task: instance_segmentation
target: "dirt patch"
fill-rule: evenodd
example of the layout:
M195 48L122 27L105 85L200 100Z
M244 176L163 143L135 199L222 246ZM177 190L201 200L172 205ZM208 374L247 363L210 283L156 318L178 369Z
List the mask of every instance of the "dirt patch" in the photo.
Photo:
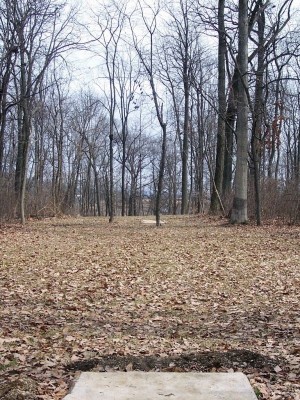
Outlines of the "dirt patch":
M121 356L113 355L74 362L65 366L67 371L87 371L96 370L100 371L115 370L124 371L129 370L150 371L187 372L192 371L207 372L220 369L243 369L252 368L272 372L276 366L281 362L277 359L272 359L263 355L246 350L234 350L226 352L208 352L187 354L179 356L160 357L152 356L146 356L142 357L134 356Z

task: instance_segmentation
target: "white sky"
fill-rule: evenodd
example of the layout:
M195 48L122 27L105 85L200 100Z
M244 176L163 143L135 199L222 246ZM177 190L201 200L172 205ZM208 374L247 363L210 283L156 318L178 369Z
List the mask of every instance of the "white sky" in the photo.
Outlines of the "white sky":
M100 73L99 68L101 61L100 57L87 51L84 51L74 51L67 57L68 61L71 61L71 68L74 74L71 88L85 87L89 86L91 87L95 86L95 83L99 78ZM100 6L108 2L101 0L69 0L69 4L79 5L80 11L80 22L90 27L92 23L92 15L94 11L96 13ZM299 11L298 19L293 19L290 24L293 25L300 21L300 0L293 0L293 11ZM271 0L271 3L277 6L284 0L279 1L277 0ZM129 0L129 3L135 4L135 0ZM211 39L207 38L207 42Z

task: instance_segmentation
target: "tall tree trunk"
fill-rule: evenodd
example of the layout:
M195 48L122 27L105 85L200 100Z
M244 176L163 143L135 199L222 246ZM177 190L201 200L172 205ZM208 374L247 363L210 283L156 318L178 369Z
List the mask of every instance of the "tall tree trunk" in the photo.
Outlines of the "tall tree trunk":
M225 70L226 43L224 17L225 0L219 0L218 7L218 33L219 37L218 52L218 124L217 143L216 164L214 176L214 182L211 199L210 210L211 213L217 213L220 209L220 198L222 192L224 164L225 144L225 120L226 102L225 81L226 79Z
M31 125L29 110L29 98L27 94L27 88L31 86L30 80L31 76L27 76L26 69L26 63L24 43L25 43L22 29L20 32L20 44L21 42L20 51L20 99L18 125L18 147L16 168L15 177L15 189L17 201L17 207L19 215L22 224L25 224L25 202L26 180L27 163L29 144Z
M265 19L264 10L262 10L258 17L258 41L257 66L255 92L255 99L252 130L251 143L251 148L254 178L255 200L255 209L257 225L261 225L261 207L260 184L260 172L262 135L263 115L264 111L263 98L264 74L264 58L265 56L264 39ZM262 0L259 1L261 8L262 6Z
M188 213L188 169L189 147L189 108L190 86L187 61L184 66L183 81L184 79L184 122L183 131L182 154L182 191L181 212L182 215Z
M6 124L7 106L7 96L9 83L12 70L12 56L16 51L14 48L9 50L7 55L7 59L5 62L5 71L3 75L1 80L0 93L0 176L4 168L3 167L4 145L4 136Z
M114 209L114 178L113 157L113 135L112 132L109 136L109 158L110 156L109 165L109 222L111 223L113 222L115 210Z
M247 96L248 84L248 0L239 0L239 20L238 24L239 28L239 35L238 52L237 65L239 70L238 85L238 107L236 132L237 138L237 157L235 181L235 193L231 215L231 223L247 223L248 219L247 206L247 190L248 158L248 154L247 150L248 144L248 100Z
M204 105L203 96L201 95L200 88L197 88L196 91L197 107L196 105L197 113L197 139L198 145L197 143L196 159L195 163L196 165L196 171L197 183L196 185L198 194L197 203L197 213L203 212L204 206L203 192L204 192L203 188L204 166L204 111ZM201 76L200 85L201 85L202 78Z
M124 131L125 127L122 127L122 156L121 175L121 215L125 217L126 201L126 191L125 187L126 185L125 181L126 167L126 135Z

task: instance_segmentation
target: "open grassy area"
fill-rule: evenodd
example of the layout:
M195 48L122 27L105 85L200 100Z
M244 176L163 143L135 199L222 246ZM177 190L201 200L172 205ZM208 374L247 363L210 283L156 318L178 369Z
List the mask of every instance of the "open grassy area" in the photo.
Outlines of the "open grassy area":
M270 225L263 227L226 225L224 220L195 217L166 217L167 224L160 228L141 224L141 218L127 217L109 225L107 219L95 218L51 219L44 221L31 221L23 228L16 226L1 226L0 236L0 399L23 392L26 399L61 399L67 392L72 379L77 375L79 369L107 370L112 369L156 369L182 372L190 370L209 371L242 371L247 374L260 399L300 400L300 228Z

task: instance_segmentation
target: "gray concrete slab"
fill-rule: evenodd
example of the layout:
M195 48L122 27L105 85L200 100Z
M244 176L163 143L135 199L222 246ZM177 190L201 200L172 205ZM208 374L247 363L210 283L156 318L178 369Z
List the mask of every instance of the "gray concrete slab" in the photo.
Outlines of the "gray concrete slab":
M258 400L246 376L241 373L197 373L191 372L185 373L151 372L145 372L134 371L130 372L109 372L105 373L89 372L82 372L71 393L62 400L161 400L169 398L173 400Z

